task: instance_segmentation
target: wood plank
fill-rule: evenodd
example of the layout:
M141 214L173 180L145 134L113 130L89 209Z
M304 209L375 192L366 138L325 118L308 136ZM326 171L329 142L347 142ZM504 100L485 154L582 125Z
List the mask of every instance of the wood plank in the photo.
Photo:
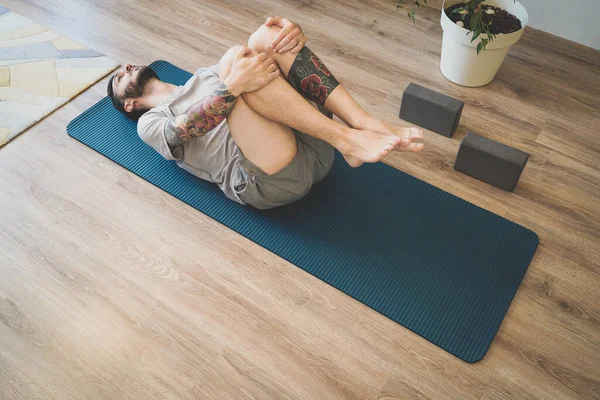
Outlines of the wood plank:
M229 46L246 43L249 34L270 15L286 16L302 25L311 47L369 112L385 121L409 126L397 118L403 89L412 81L466 101L457 135L451 139L426 131L426 150L420 154L392 154L384 162L537 232L542 242L487 356L479 363L469 365L188 206L66 135L66 124L105 95L106 78L0 149L0 210L0 365L0 399L274 398L305 399L445 398L484 399L600 399L599 378L593 372L600 369L600 205L598 52L530 28L510 52L496 79L487 87L472 89L451 84L439 72L441 34L438 9L421 8L416 26L388 0L252 1L142 0L138 2L67 0L49 2L6 0L2 4L121 62L147 63L164 58L189 71L215 63ZM452 167L460 141L468 129L532 154L515 193L508 193L454 171Z

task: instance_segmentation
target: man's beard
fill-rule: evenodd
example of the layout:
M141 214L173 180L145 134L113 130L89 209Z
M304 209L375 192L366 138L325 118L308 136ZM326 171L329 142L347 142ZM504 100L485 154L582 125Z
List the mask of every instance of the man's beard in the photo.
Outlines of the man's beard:
M154 79L159 79L157 75L154 70L147 66L140 66L135 81L130 83L125 90L124 98L139 98L144 95L144 91L149 82Z

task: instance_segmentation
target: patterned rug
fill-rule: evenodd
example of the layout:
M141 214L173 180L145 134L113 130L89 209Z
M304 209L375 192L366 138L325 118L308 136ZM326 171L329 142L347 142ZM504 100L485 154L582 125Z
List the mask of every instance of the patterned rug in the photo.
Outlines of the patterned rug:
M68 38L52 31L0 5L0 147L115 69L119 64L115 61Z

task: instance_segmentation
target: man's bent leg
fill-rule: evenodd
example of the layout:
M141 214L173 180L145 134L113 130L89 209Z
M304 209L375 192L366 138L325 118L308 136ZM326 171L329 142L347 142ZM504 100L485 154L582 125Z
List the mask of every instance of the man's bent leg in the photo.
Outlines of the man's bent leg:
M349 126L356 129L371 130L393 134L403 138L402 146L410 150L420 151L423 147L421 143L411 143L415 139L422 139L423 135L421 130L417 128L404 128L380 121L373 117L356 102L349 93L337 80L317 55L305 46L296 54L289 52L282 54L274 52L269 46L281 28L274 26L268 26L263 25L249 37L248 46L259 52L265 52L276 61L289 83L304 97L316 103L320 109L324 107L327 111L336 115Z
M361 122L370 116L350 95L316 54L305 45L297 54L288 52L281 54L273 51L269 46L282 28L275 26L267 26L263 25L249 37L248 46L258 52L265 52L276 61L287 80L302 96L314 102L319 106L336 115L348 125L359 130Z
M297 143L295 135L290 128L260 115L250 108L243 98L238 98L227 118L227 122L234 140L244 156L267 174L271 175L282 169L295 157L297 150Z
M331 112L327 113L323 111L323 106L327 98L339 85L339 83L322 62L309 48L305 46L296 54L289 52L282 54L273 51L269 46L281 28L274 26L267 27L263 24L256 32L251 35L248 41L248 46L257 52L265 52L275 61L291 86L306 99L314 102L319 108L323 112L327 114L331 117Z
M360 165L364 162L377 162L401 144L403 138L396 135L366 130L356 130L331 120L316 109L298 93L281 77L277 78L257 91L241 94L244 99L252 109L265 117L327 142L339 150L344 156L349 165L355 167Z
M278 77L260 89L253 92L245 93L241 96L252 109L264 117L329 143L340 151L351 166L355 167L360 165L364 162L377 162L401 144L402 138L390 133L383 133L366 130L355 130L331 120L316 109L297 92L281 77ZM249 56L253 56L257 54L254 50Z

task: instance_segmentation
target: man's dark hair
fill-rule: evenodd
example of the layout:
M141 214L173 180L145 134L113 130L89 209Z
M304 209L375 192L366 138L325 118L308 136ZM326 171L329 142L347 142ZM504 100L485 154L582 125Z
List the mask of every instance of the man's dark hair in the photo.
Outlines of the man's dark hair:
M137 98L142 97L144 86L152 79L158 79L158 77L152 69L148 67L142 67L142 69L138 75L138 85L132 84L125 88L124 95L123 97L117 95L113 89L113 82L116 74L113 74L109 80L107 88L107 94L111 99L114 107L130 119L137 122L143 114L150 109L135 109L129 113L125 109L124 99L129 98Z

